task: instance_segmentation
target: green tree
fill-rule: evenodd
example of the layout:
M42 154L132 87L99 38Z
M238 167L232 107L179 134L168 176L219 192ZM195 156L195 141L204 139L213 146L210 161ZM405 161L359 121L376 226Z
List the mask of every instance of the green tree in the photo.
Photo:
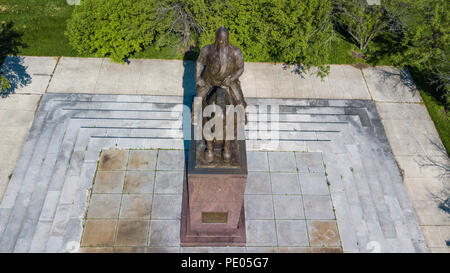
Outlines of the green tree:
M180 38L175 40L175 42L181 42L185 48L195 43L197 38L201 35L203 28L200 22L203 13L206 12L207 8L203 0L159 0L155 5L156 7L155 12L156 14L155 19L152 23L155 30L159 35L157 41L157 45L159 47L170 44L172 40L166 36L173 35Z
M154 1L146 0L83 0L80 5L76 6L72 16L68 21L66 33L71 44L78 53L85 56L105 57L109 57L116 62L121 62L135 52L141 51L145 45L150 44L154 37L151 24L154 14Z
M22 33L18 32L14 27L14 22L0 22L0 64L4 64L3 63L7 55L16 55L21 48L25 46L22 41ZM0 97L5 97L8 95L8 91L12 86L11 81L4 76L5 73L4 66L0 72ZM10 72L10 76L18 76L12 71L5 71Z
M449 57L450 41L450 26L449 21L450 17L448 0L435 0L431 1L423 0L405 0L408 6L408 12L399 18L401 24L402 30L399 41L401 50L392 53L390 57L396 66L411 66L423 72L429 79L438 92L440 92L449 99L449 67L450 61Z
M425 0L405 0L408 4L408 12L399 18L402 28L401 45L403 46L403 50L392 56L397 65L426 66L431 70L432 66L437 62L448 61L448 52L450 44L450 27L449 23L450 13L448 12L450 3L446 0L435 0L431 1Z
M402 1L396 0L392 0L382 1L380 5L369 4L367 0L333 0L333 14L338 26L348 33L351 39L358 46L361 51L364 51L376 36L384 32L384 31L398 29L397 18L405 12L407 7Z
M208 1L209 12L202 19L203 32L200 41L201 46L213 42L215 30L222 25L226 26L230 32L231 43L241 48L247 61L274 61L301 64L306 70L312 66L318 66L320 75L326 74L328 70L327 62L329 54L328 44L332 31L330 20L331 1L309 0L302 1L288 0L255 0L241 1L237 0L219 1Z
M332 34L332 26L330 20L331 9L332 9L331 1L317 0L306 0L302 1L290 0L277 0L266 4L266 15L270 24L269 40L270 48L270 55L279 61L290 63L300 63L306 70L313 66L318 66L318 75L323 76L328 73L329 67L326 65L329 57L329 44Z

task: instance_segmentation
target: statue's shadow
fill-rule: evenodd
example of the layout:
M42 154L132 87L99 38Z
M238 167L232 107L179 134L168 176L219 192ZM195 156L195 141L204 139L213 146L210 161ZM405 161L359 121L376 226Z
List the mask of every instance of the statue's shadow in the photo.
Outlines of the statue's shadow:
M192 103L196 93L195 70L196 70L194 61L190 60L185 57L183 61L184 72L182 80L183 94L183 102L182 125L184 143L186 166L188 166L187 163L188 154L191 137L191 121Z

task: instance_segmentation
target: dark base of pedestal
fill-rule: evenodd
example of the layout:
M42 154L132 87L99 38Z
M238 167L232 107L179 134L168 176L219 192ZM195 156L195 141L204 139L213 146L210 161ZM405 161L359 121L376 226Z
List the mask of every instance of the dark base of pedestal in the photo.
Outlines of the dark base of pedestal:
M214 232L208 233L210 232L195 232L190 229L190 224L189 211L187 181L185 176L183 190L182 212L181 227L181 234L180 238L181 242L181 246L185 247L204 246L246 246L246 240L245 215L244 205L242 208L238 228L233 232L220 233Z

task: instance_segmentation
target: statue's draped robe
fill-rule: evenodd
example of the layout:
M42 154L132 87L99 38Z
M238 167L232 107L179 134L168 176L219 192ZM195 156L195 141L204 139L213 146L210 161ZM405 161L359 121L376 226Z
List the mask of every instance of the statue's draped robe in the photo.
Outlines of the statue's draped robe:
M243 54L239 48L232 46L227 46L225 51L220 54L213 44L203 47L197 61L197 66L201 68L206 66L201 76L202 79L205 83L205 85L197 85L197 95L202 97L204 101L209 91L214 87L223 87L229 90L233 106L234 105L242 104L246 108L246 104L238 77L230 82L229 86L225 86L221 83L228 77L234 77L237 72L243 70L244 65Z

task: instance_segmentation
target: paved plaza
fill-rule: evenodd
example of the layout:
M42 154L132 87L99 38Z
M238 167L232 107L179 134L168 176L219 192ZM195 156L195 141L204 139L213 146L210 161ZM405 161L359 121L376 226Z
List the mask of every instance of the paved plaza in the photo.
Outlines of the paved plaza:
M247 246L240 248L179 248L182 185L189 132L189 109L195 90L193 62L150 60L132 60L129 65L112 64L106 59L80 58L15 57L5 61L25 68L32 81L16 88L15 93L0 101L0 110L7 118L0 123L2 138L7 139L1 147L0 199L0 251L5 252L355 252L371 252L378 249L384 252L449 252L446 242L450 239L450 219L435 197L441 195L448 181L440 179L440 168L424 166L429 158L444 163L449 159L441 150L439 137L420 97L407 73L388 67L366 68L362 70L351 66L331 66L331 74L322 81L308 74L299 75L279 64L248 63L241 84L251 107L247 129L247 151L249 174L245 196ZM271 124L255 114L265 105L276 106L280 114L280 124L276 131L280 139L276 144L254 136L254 127Z

